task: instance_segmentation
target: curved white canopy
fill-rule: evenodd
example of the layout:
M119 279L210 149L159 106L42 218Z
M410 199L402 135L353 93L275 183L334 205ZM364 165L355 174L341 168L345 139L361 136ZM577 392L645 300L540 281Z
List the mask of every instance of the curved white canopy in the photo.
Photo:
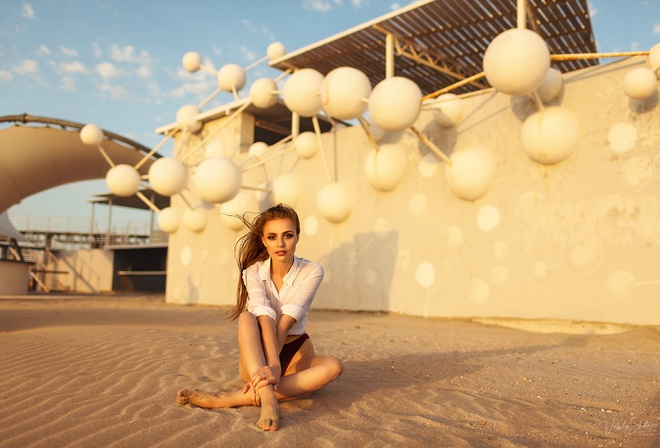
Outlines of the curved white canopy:
M110 166L97 147L83 144L79 136L80 124L61 121L60 127L16 125L0 131L0 213L4 212L17 203L34 194L59 186L74 182L104 178ZM108 132L104 132L105 137L101 145L113 163L135 165L142 159L149 149L122 137L115 136ZM56 120L31 117L27 121L44 124L58 124ZM158 156L154 156L140 167L140 174L147 174L150 166ZM0 121L19 121L6 119L10 117L0 117Z

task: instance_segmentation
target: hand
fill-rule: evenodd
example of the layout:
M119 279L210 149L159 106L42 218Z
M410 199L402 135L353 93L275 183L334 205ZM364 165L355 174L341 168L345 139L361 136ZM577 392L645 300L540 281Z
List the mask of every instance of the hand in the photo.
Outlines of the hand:
M251 392L252 398L252 402L255 407L260 407L261 405L260 397L255 388L251 387L251 383L246 383L246 384L243 389L243 393L246 394L246 393Z
M268 385L269 383L273 385L275 390L277 390L277 385L279 382L281 374L281 366L263 366L255 371L252 375L250 385L251 389L257 390Z

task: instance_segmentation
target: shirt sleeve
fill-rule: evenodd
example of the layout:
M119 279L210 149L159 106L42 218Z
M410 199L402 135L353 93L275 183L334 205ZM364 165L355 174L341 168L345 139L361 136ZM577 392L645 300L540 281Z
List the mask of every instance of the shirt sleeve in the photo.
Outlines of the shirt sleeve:
M282 313L293 317L296 321L300 321L302 317L307 314L317 291L323 279L324 273L322 266L314 264L308 272L301 274L305 275L295 289L294 293L294 297L281 307Z
M276 321L277 314L271 305L267 295L264 283L259 279L257 266L254 264L245 270L244 269L242 276L248 295L247 310L256 317L267 315Z

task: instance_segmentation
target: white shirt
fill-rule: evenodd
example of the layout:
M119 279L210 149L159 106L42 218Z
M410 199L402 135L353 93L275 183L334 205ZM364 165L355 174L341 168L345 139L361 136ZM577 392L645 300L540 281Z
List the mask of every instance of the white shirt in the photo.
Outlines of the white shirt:
M271 278L270 273L271 259L254 263L242 272L242 277L248 293L247 310L256 317L266 315L277 321L282 314L293 317L296 321L290 329L289 334L294 335L299 335L305 332L308 312L319 286L323 279L324 273L322 266L308 260L294 256L293 265L284 277L279 293Z

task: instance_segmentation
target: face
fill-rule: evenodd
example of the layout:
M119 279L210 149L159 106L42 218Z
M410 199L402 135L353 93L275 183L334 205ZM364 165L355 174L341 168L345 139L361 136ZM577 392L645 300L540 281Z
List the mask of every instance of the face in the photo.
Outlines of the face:
M275 219L267 222L264 227L264 233L261 240L267 249L269 255L274 261L290 263L292 262L299 236L297 235L295 225L291 219Z

